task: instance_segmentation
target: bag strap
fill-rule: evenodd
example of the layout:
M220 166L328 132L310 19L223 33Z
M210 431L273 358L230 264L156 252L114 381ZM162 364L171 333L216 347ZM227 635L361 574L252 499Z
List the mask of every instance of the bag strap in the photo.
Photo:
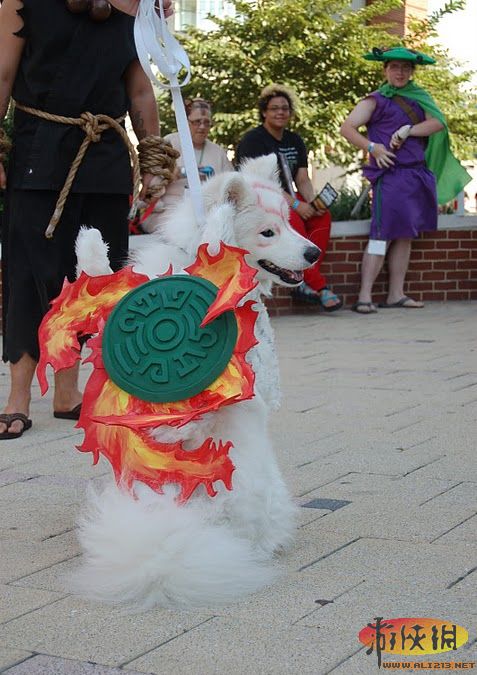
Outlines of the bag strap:
M403 97L399 95L395 95L390 99L395 102L401 109L410 119L413 125L415 125L421 122L418 115L415 110L411 107Z

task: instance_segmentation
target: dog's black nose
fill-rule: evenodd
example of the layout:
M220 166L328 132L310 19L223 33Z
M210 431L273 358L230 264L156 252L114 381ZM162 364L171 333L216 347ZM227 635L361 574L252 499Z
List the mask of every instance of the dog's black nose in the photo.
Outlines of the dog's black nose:
M320 248L314 245L312 246L308 246L305 250L304 254L304 258L310 263L313 263L317 261L321 254L321 252Z

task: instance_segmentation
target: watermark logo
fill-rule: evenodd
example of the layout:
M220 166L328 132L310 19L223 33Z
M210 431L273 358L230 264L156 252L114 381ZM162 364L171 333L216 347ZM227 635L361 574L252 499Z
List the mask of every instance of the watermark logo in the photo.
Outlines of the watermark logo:
M429 618L396 618L383 620L383 617L374 617L374 623L369 623L359 633L359 641L369 649L365 650L367 655L376 654L379 668L381 668L383 653L410 656L437 654L456 650L468 641L468 633L466 629L449 621Z

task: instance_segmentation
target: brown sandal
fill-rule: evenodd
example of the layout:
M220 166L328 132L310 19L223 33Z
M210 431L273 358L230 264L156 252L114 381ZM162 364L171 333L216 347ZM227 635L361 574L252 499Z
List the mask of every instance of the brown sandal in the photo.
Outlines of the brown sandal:
M79 420L82 405L83 404L79 403L72 409L68 411L60 412L62 411L54 411L53 416L58 419L73 420Z
M21 413L2 413L0 416L0 423L3 423L7 425L7 430L0 433L0 440L5 440L18 438L22 436L24 432L32 427L32 420L28 418L25 414ZM8 430L13 422L17 420L23 422L23 429L18 432L9 432Z

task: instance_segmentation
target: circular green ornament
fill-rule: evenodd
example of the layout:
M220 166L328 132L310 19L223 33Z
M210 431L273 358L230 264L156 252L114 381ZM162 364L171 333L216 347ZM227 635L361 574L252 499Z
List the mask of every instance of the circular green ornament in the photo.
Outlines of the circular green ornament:
M152 280L129 292L116 306L106 322L102 342L103 362L108 375L118 387L140 399L151 402L172 402L189 398L201 392L222 374L230 360L237 340L238 330L235 314L228 310L201 329L200 324L217 295L218 288L208 280L188 275L175 275Z

